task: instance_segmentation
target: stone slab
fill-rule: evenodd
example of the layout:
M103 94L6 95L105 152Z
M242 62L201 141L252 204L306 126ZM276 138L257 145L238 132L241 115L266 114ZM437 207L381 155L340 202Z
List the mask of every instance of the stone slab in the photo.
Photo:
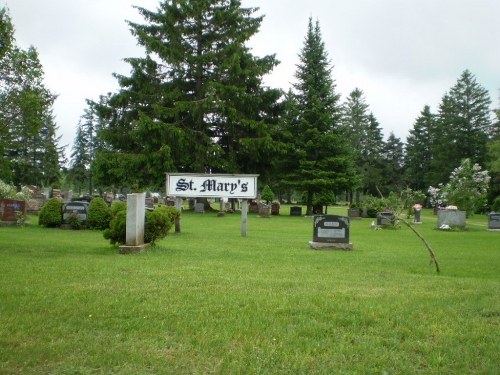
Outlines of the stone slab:
M145 251L146 251L146 249L150 247L150 243L145 243L147 244L137 245L123 245L119 247L119 253L122 254L141 253Z
M309 241L309 244L312 249L319 250L353 250L353 244L351 243L331 243L319 242Z

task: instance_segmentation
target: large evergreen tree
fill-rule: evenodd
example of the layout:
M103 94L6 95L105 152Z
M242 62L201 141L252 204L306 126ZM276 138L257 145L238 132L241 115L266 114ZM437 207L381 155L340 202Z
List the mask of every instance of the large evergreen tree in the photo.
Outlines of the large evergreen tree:
M461 160L468 158L473 162L484 166L487 159L487 142L493 132L493 128L489 108L491 101L487 90L482 87L470 71L465 70L452 88L444 96L440 105L436 128L432 136L435 140L432 146L432 178L434 183L446 182L452 170L457 167Z
M161 186L166 171L264 173L268 170L274 145L269 127L274 121L280 91L263 88L262 79L277 63L274 56L254 57L245 44L258 30L263 17L251 17L257 9L241 7L241 2L236 0L196 1L183 1L165 0L155 12L138 7L147 24L130 23L132 31L148 55L144 58L127 59L133 69L130 77L118 76L121 91L102 99L98 107L102 129L99 135L105 143L104 150L96 156L96 174L131 184Z
M288 125L294 154L291 160L296 160L296 165L290 166L290 170L285 178L289 184L306 193L307 213L311 215L314 198L329 192L338 193L350 188L354 182L354 167L344 139L341 135L339 95L335 91L335 84L331 75L332 68L323 43L319 26L319 22L314 23L309 19L307 34L299 56L300 62L297 66L295 77L297 81L294 85L293 106L292 114L296 117Z
M62 156L62 148L57 145L56 127L52 113L52 106L56 96L49 91L43 83L44 75L42 66L35 48L31 47L26 50L18 48L15 44L13 26L5 8L0 8L0 43L5 47L0 54L0 171L0 177L17 185L24 184L33 184L46 185L51 184L59 179L59 167Z
M349 144L355 163L357 174L360 182L356 194L356 201L359 202L360 198L360 193L378 195L378 188L382 188L384 184L383 176L384 166L383 154L384 146L382 131L378 122L373 113L369 112L369 106L367 103L362 90L356 87L349 95L342 108L342 127L343 135ZM353 200L352 194L350 200Z
M400 138L396 137L392 131L384 145L383 157L384 163L384 183L381 187L383 193L386 194L392 192L400 192L404 187L403 171L404 159L404 154L403 143Z
M411 189L418 190L427 190L428 186L432 185L437 186L436 182L430 180L431 162L431 148L435 141L436 115L432 113L430 108L427 104L421 112L410 131L406 141L406 149L404 165L405 165L405 180Z

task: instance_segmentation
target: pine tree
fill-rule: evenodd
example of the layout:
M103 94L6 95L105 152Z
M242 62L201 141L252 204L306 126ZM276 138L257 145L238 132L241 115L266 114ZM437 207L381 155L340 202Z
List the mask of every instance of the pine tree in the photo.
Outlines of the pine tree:
M263 88L262 77L273 69L277 62L274 56L255 58L245 44L258 30L263 17L251 17L257 9L241 7L241 1L179 1L167 0L155 11L138 8L147 24L130 23L133 33L148 55L144 58L126 59L132 66L131 77L118 76L121 91L102 100L97 109L102 121L101 139L105 142L106 150L98 154L96 162L97 174L133 184L127 171L134 170L137 184L161 186L166 171L205 172L265 172L269 167L274 144L269 128L275 120L276 102L280 95L280 91ZM112 177L106 172L112 169L116 172ZM118 159L127 161L122 166Z
M419 117L415 121L413 127L409 132L406 143L406 151L404 164L405 166L405 180L411 189L416 190L427 190L428 186L435 186L439 183L430 179L431 163L431 150L432 146L435 142L434 138L435 134L434 130L436 126L436 115L432 113L430 108L427 104L421 112Z
M62 151L58 149L57 141L51 109L56 96L47 89L43 82L44 77L43 68L39 60L38 53L33 46L24 51L16 46L13 31L13 25L6 11L3 7L0 11L0 43L5 47L0 54L0 164L1 168L0 177L17 185L26 184L40 184L51 183L58 179L58 172L54 171L59 163Z
M384 178L383 193L386 194L392 192L400 192L404 188L403 173L403 164L404 156L403 143L400 138L396 137L392 131L385 143L383 155L384 165Z
M289 129L293 139L293 146L297 163L286 177L287 182L306 193L307 214L311 214L314 195L320 195L326 192L333 192L338 193L350 188L354 182L354 167L344 140L341 136L341 128L340 124L341 110L339 103L340 95L335 93L335 84L331 76L331 66L322 39L318 21L314 25L310 18L307 33L299 58L300 62L297 66L294 98L297 114L297 118Z
M356 201L359 202L361 191L365 194L378 195L378 189L384 185L383 174L384 167L382 154L384 146L382 131L378 122L373 113L369 112L369 105L367 104L362 90L356 87L350 94L343 106L343 112L342 123L343 133L349 144L355 161L356 170L360 181L359 190L356 191Z
M480 86L470 71L466 70L462 74L455 85L451 88L449 93L445 94L439 107L438 122L433 135L435 141L432 148L432 173L436 181L446 182L450 173L459 164L460 160L468 158L473 162L484 166L487 159L487 150L486 145L488 140L493 134L493 129L489 108L491 101L487 90Z

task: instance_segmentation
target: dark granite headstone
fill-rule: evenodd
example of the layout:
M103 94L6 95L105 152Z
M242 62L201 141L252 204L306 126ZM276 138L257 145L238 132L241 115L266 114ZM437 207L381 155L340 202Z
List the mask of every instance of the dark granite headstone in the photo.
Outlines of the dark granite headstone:
M79 220L83 222L87 220L88 208L88 203L86 202L72 201L73 202L68 202L63 204L63 221L67 221L68 218L72 216L77 215L79 219Z
M488 229L491 230L496 230L500 231L500 213L490 213L488 216Z
M313 242L332 243L349 243L349 219L348 217L333 215L319 215L314 217Z
M302 207L300 206L294 206L290 207L290 216L302 216Z

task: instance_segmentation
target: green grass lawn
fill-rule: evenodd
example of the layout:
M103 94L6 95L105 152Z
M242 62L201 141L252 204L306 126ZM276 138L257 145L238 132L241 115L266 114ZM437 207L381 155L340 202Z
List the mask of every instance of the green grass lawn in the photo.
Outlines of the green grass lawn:
M422 243L408 228L377 230L370 229L371 219L351 221L351 239L355 251L318 251L309 249L308 241L312 240L312 219L302 217L290 217L285 206L282 216L265 219L249 215L247 237L241 237L241 217L236 213L217 218L215 214L183 214L181 234L171 233L155 247L142 254L122 255L103 238L100 232L47 229L36 226L0 228L0 374L11 374L384 374L500 374L500 233L486 231L486 217L475 216L468 220L468 231L446 232L435 230L437 218L425 210L422 224L417 228L433 246L442 271L437 274ZM335 208L329 213L346 214L346 208Z

